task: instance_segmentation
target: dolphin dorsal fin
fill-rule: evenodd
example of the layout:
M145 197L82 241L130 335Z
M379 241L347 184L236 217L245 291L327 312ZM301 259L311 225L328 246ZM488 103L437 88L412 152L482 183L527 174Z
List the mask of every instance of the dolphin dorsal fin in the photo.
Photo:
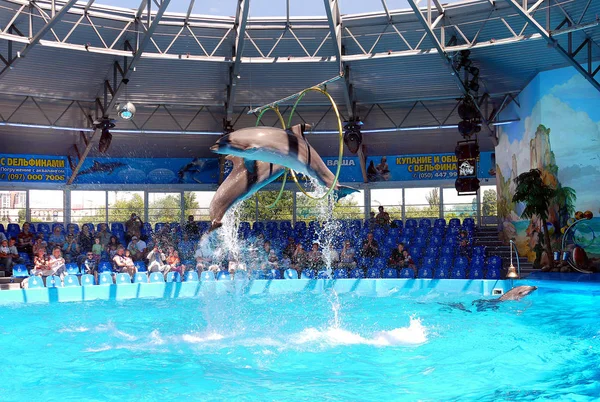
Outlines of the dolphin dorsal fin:
M299 138L304 138L304 132L308 130L311 130L312 126L309 124L302 123L304 124L299 124L292 126L288 129L293 135Z

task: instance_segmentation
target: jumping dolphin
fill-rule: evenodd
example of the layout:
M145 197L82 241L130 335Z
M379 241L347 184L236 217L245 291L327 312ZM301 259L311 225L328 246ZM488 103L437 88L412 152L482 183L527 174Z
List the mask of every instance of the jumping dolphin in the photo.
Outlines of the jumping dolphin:
M250 197L264 186L274 181L284 173L284 167L282 166L260 161L246 161L242 158L237 156L228 155L225 159L232 161L233 165L232 171L218 188L209 206L209 212L212 224L209 231L216 229L222 225L222 218L230 207L238 201L244 200Z
M304 125L296 125L287 130L270 127L255 127L240 129L222 137L209 149L218 154L233 155L241 157L247 160L256 160L284 166L293 170L318 179L321 185L329 187L333 184L335 177L325 164L320 156L308 142L303 134ZM338 199L358 190L336 184L336 190Z

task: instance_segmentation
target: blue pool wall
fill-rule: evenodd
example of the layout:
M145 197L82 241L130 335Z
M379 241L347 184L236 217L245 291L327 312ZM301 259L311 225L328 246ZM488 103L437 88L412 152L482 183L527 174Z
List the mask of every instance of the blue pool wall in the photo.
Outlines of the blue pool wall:
M123 300L141 298L161 298L170 299L204 297L217 294L275 294L301 292L324 292L334 290L338 293L354 292L361 295L369 296L388 295L398 293L424 294L434 291L438 293L453 293L462 294L467 293L484 296L491 296L494 289L500 289L504 292L512 288L512 281L506 280L410 279L342 279L334 280L320 279L316 280L298 279L296 280L209 281L191 282L143 283L99 285L52 288L18 289L0 292L0 304L54 302L75 302L95 300Z

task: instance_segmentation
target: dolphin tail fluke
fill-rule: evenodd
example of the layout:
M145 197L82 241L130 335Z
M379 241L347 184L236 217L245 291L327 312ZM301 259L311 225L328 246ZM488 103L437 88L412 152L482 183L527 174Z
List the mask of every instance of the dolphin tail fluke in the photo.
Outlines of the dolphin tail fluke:
M340 185L335 191L335 195L337 200L338 200L345 197L346 196L358 191L352 187Z

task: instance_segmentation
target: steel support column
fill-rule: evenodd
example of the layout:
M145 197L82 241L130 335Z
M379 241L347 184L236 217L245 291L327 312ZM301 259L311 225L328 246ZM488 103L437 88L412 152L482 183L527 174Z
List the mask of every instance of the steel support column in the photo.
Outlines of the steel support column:
M324 0L324 3L330 29L330 36L333 43L336 59L339 65L339 74L344 78L344 101L345 101L349 120L354 119L354 113L355 105L352 98L352 87L349 81L349 77L350 71L348 66L342 61L343 50L342 41L341 43L343 29L341 15L339 9L339 0Z
M119 96L129 82L129 78L133 72L137 63L138 63L144 50L150 43L154 32L157 28L159 23L171 0L163 0L154 18L148 27L145 35L136 50L132 59L124 69L121 80L116 89L112 92L110 101L107 102L107 97L105 92L105 102L103 103L102 114L103 119L108 119L111 112L114 108L118 100ZM71 185L74 181L93 145L96 135L103 130L97 126L89 139L87 144L71 176L67 182L67 185ZM150 6L148 2L148 13L150 16ZM142 4L146 1L147 0L142 0ZM141 19L141 12L138 18Z
M46 34L51 31L54 26L59 22L68 11L78 0L69 0L60 10L60 11L53 16L36 34L23 48L18 54L18 56L8 60L8 64L0 72L0 79L9 71L14 67L14 66L20 59L25 57L33 47L35 47Z
M231 123L233 116L233 111L235 99L235 94L240 72L243 51L245 42L247 19L248 19L249 5L250 0L238 0L235 23L234 27L236 34L235 44L232 50L232 55L234 62L229 71L229 83L227 88L226 113L226 121Z
M600 83L594 77L598 70L594 71L584 69L574 57L574 56L578 51L572 53L563 48L553 36L536 21L530 13L513 0L505 0L532 28L540 34L543 39L571 64L596 90L600 91ZM591 61L589 64L591 67Z

